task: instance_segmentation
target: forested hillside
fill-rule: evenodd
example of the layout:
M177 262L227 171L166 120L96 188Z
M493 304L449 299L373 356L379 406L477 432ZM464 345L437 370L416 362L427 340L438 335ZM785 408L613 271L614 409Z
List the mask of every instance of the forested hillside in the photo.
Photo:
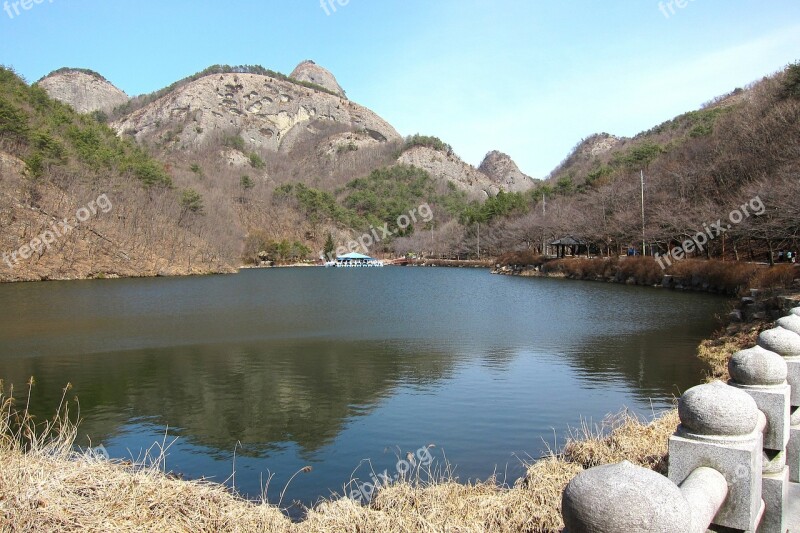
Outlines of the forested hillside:
M477 253L477 227L481 224L481 252L489 256L515 250L541 251L542 245L569 234L606 254L618 254L645 241L649 252L662 253L701 232L714 234L700 255L767 260L769 251L799 249L800 214L800 62L776 74L710 102L698 111L689 112L627 140L603 134L584 139L544 183L527 193L506 195L510 209L497 213L488 203L469 217L466 225L441 236L416 237L398 245L404 250L428 250L427 242L443 243L431 252ZM642 233L641 171L644 175L644 237ZM741 210L748 201L758 209ZM719 220L723 233L713 229Z
M48 97L42 88L29 86L11 70L0 67L0 250L4 256L0 268L0 280L24 280L195 273L230 270L232 265L228 258L236 256L239 235L227 233L230 228L210 228L202 222L202 206L175 186L167 168L133 143L119 138L112 130L89 115L80 115L67 106Z

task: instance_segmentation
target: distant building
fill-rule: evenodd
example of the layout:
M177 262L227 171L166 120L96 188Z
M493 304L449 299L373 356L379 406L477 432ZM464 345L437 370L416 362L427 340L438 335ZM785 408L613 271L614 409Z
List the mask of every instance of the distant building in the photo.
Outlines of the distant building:
M337 257L335 262L326 263L326 266L331 267L383 267L384 263L381 261L365 255L357 253L350 253Z
M588 253L588 247L587 243L570 235L568 235L550 243L548 247L548 255L554 255L560 258L567 256L575 256ZM555 253L551 253L553 249L555 249Z

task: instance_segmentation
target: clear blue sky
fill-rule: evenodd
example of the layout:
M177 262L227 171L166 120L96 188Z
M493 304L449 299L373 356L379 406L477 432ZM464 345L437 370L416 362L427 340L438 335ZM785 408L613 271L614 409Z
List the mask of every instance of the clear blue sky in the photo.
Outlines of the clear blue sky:
M131 95L153 91L215 63L259 64L288 74L300 60L311 59L332 71L351 99L376 111L405 135L418 132L442 137L467 161L477 165L489 149L507 151L526 173L542 178L584 137L600 130L627 137L800 59L800 3L796 0L682 0L683 9L674 2L653 0L562 1L472 0L342 0L331 0L327 15L319 0L210 1L198 0L42 0L17 14L9 0L11 14L0 10L0 63L12 66L31 82L62 66L92 68Z

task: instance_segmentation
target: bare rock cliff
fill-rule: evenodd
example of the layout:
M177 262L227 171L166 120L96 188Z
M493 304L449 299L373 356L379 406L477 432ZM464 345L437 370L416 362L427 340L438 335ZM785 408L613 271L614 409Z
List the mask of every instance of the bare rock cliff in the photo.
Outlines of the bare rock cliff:
M329 71L310 60L306 60L299 64L290 75L290 77L300 81L310 82L323 87L335 93L342 98L346 97L345 92L339 84L333 74Z
M495 150L488 153L478 169L501 187L507 192L521 192L529 189L534 186L534 182L531 177L521 172L515 162L506 154Z
M116 107L126 103L130 99L125 93L106 80L102 76L84 71L74 70L63 70L52 73L36 83L45 90L50 97L65 103L81 113L90 113L96 111L102 111L108 113Z
M398 163L415 166L426 171L434 178L446 180L475 197L481 197L494 196L502 189L486 175L465 162L453 154L448 154L423 146L416 146L402 153L398 159Z
M170 144L173 149L197 148L223 135L238 134L252 147L276 150L289 150L293 139L297 138L298 128L312 130L314 121L331 121L368 134L378 141L399 140L400 136L392 126L372 111L349 100L291 82L256 74L231 74L208 75L184 86L111 124L119 133L132 135L139 141L158 141L163 145Z
M585 152L592 156L597 156L605 153L611 150L619 144L622 140L621 138L610 134L603 133L601 134L595 135L588 139L586 144L584 147Z

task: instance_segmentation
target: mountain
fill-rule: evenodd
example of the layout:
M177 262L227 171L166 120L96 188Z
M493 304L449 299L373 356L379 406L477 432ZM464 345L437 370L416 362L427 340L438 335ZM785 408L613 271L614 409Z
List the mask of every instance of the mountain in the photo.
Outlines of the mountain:
M130 99L92 71L61 69L29 87L10 71L0 70L0 159L3 190L0 245L10 252L104 191L114 191L114 215L93 218L87 227L3 278L21 279L225 271L243 261L316 259L329 236L340 247L378 226L395 224L406 213L426 203L434 216L400 229L368 251L472 258L480 247L482 257L520 249L539 249L550 239L572 234L610 255L642 241L641 174L645 176L645 240L662 251L747 202L764 201L764 211L747 218L704 248L707 254L758 257L763 250L792 245L800 234L798 206L791 200L800 196L800 66L795 65L628 139L604 133L585 138L545 180L531 180L504 152L490 151L477 169L466 163L441 139L417 134L404 138L375 112L347 99L332 73L307 60L287 76L257 65L215 65L155 92ZM80 109L99 111L82 115L49 98L48 94Z
M402 152L397 162L401 164L410 165L424 170L434 177L440 180L454 184L457 188L466 192L473 198L484 199L497 194L500 189L499 185L488 176L466 163L457 156L451 152L442 152L426 146L414 146Z
M534 186L532 181L523 182L519 172L512 175L488 175L462 161L449 147L437 139L417 135L404 140L389 123L372 111L345 98L333 74L312 62L304 61L288 77L257 66L213 66L150 96L138 97L129 105L116 111L112 126L120 135L146 147L169 166L177 186L192 190L207 199L206 220L229 225L249 236L258 235L261 248L273 248L282 240L315 250L322 248L327 233L332 233L340 244L360 235L368 225L383 223L375 217L398 216L396 209L385 209L377 203L361 201L355 182L381 171L372 177L385 184L386 176L407 180L407 165L423 170L426 176L413 174L427 185L420 189L406 182L395 192L400 196L381 200L400 202L439 202L450 206L438 215L442 223L459 216L468 203L484 201L502 191L521 190ZM314 203L323 199L339 204L339 211ZM306 186L287 195L282 187L295 184ZM426 193L409 197L404 187ZM311 208L307 194L316 195ZM509 168L517 168L509 159Z
M629 139L619 137L606 133L599 133L590 136L580 141L572 150L565 160L560 163L550 174L548 178L566 173L575 172L577 167L584 165L589 165L597 158L612 151L616 148L627 143Z
M197 149L226 135L240 135L248 148L287 151L302 139L316 134L313 123L321 121L331 122L355 131L363 131L380 142L401 139L393 127L373 112L340 96L314 90L295 83L258 74L240 73L227 73L207 76L183 86L142 108L116 121L112 125L120 134L129 135L143 143L160 143L162 147L174 150Z
M392 126L374 112L349 100L333 74L311 60L300 62L289 77L258 66L229 67L217 65L150 95L116 100L111 125L117 132L159 153L161 159L174 167L185 167L187 158L202 160L205 174L217 175L223 179L235 169L246 169L256 157L265 163L257 179L274 187L284 183L300 182L330 191L374 170L394 164L410 164L428 171L434 180L452 184L475 199L484 199L503 191L523 191L534 185L506 155L486 173L467 164L451 150L437 153L424 147L401 148L402 138ZM87 93L100 82L114 88L98 74L62 68L38 83L55 98L77 106L76 100L64 97L75 93ZM111 102L83 101L82 109L111 108Z
M203 223L211 227L225 227L241 236L235 241L239 247L251 236L259 242L257 252L271 249L285 241L291 245L280 249L294 257L307 257L321 249L328 232L333 233L339 242L346 242L363 231L328 216L320 218L307 212L304 205L276 192L284 185L303 184L317 194L331 195L351 181L394 163L395 154L402 144L402 138L392 126L374 112L343 97L315 82L338 86L335 79L297 79L256 66L229 67L224 65L211 67L152 95L137 97L129 105L117 110L110 125L120 136L146 148L168 166L177 187L203 198L205 204ZM367 219L347 216L347 221ZM299 70L308 72L310 64Z
M70 107L49 97L41 86L28 86L11 70L0 68L0 230L0 281L126 276L193 274L230 271L235 263L226 261L238 253L238 243L226 251L225 239L236 239L225 228L209 229L200 224L202 204L176 190L167 169L134 144L118 138L114 132L91 115L79 114Z
M764 79L711 100L699 109L684 113L628 139L602 133L582 140L555 170L533 191L526 210L498 218L482 231L482 248L492 253L517 250L542 251L542 243L570 235L589 243L604 254L615 255L646 242L649 253L656 252L664 255L681 245L698 250L687 255L768 261L780 250L797 250L800 233L800 143L800 63L795 63ZM689 239L696 238L701 244L695 245Z
M490 177L494 182L500 184L507 192L519 192L528 190L534 186L533 179L521 172L514 161L506 154L495 150L488 153L478 168L479 171Z
M490 152L480 167L476 169L459 158L454 152L451 146L436 138L417 134L408 138L397 161L399 164L408 165L423 169L440 182L451 184L459 190L464 191L471 198L483 200L496 196L499 192L524 192L534 187L535 183L531 178L523 174L509 156L496 151Z
M97 111L109 113L115 108L128 102L129 98L125 93L116 87L98 73L84 69L63 68L49 74L36 83L45 90L50 97L65 103L69 105L79 113L89 113Z
M300 63L292 72L288 77L301 81L315 84L325 88L340 97L345 98L345 92L339 84L333 74L329 71L309 59Z

